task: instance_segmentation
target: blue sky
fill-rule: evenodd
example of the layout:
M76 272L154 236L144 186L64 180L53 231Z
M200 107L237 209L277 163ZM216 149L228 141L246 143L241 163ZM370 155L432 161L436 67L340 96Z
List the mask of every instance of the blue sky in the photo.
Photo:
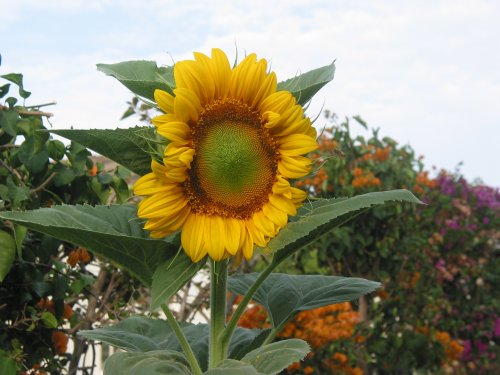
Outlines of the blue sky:
M225 1L179 1L157 0L142 1L86 0L0 0L0 52L3 58L0 73L23 72L26 88L34 92L28 105L56 100L59 104L49 109L56 114L51 122L54 128L111 128L134 125L132 121L118 122L131 95L120 84L96 71L95 64L137 59L151 59L163 64L191 57L191 51L209 52L212 47L221 47L233 58L236 44L240 51L254 52L270 60L279 80L338 60L335 81L317 95L308 112L313 118L323 107L333 110L341 116L360 115L373 127L380 127L380 134L390 136L403 144L409 143L420 154L425 155L427 165L450 169L463 162L462 171L469 180L479 177L492 186L500 186L499 152L500 130L500 50L497 46L500 39L500 2L484 0L467 1L447 0L402 2L398 1L283 0Z

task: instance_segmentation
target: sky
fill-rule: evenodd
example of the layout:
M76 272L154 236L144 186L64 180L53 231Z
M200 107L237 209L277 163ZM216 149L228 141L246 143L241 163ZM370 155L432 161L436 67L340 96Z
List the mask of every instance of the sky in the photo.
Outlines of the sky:
M171 0L132 1L128 0L0 0L0 52L2 59L0 74L19 72L24 74L25 88L33 92L26 105L57 101L57 105L45 109L56 114L51 120L53 128L112 128L133 126L138 120L118 121L132 95L117 81L96 70L95 63L114 63L127 60L155 60L160 65L171 65L175 61L191 58L193 50L209 54L212 47L222 48L233 59L237 48L240 54L255 52L260 57L268 59L279 80L337 61L335 80L318 93L308 109L308 116L315 117L325 107L341 117L359 115L373 128L380 128L380 134L412 146L418 155L424 155L426 166L453 170L461 163L460 171L470 180L479 179L492 186L500 187L500 47L500 1L488 0L463 1L459 0L411 1L372 0L367 1L329 0L177 1ZM320 127L325 124L321 117L316 123ZM359 134L370 136L359 127Z

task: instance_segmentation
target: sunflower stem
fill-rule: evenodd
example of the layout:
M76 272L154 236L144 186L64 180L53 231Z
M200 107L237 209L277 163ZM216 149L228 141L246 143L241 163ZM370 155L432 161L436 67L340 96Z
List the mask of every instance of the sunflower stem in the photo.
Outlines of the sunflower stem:
M245 310L249 302L260 286L269 275L279 264L279 262L275 262L273 257L273 261L262 271L257 279L247 292L243 297L236 310L229 321L221 336L221 340L223 349L224 356L227 357L227 354L230 342L238 321Z
M227 276L228 270L228 260L218 261L211 261L211 282L210 305L210 331L209 354L209 368L215 368L226 356L220 339L225 327L226 313Z
M162 304L161 307L167 318L167 321L170 327L174 332L184 352L192 370L194 375L202 375L202 371L190 345L187 340L180 326L176 320L173 314L169 308L166 304Z

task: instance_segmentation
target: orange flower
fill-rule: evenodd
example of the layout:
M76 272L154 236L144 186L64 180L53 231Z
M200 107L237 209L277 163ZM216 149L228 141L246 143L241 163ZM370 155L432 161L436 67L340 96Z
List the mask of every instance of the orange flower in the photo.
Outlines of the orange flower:
M363 174L363 170L361 168L357 167L355 168L354 168L352 172L353 176L358 177L362 175Z
M314 373L314 371L313 367L309 366L306 366L304 369L304 373L305 375L309 375Z
M62 354L66 353L67 349L68 338L63 332L59 331L54 331L52 334L52 341L56 354L62 355Z
M92 168L89 171L89 175L92 176L96 176L98 171L97 165L94 163Z
M333 358L336 362L337 361L342 364L346 363L348 360L347 356L344 354L339 352L335 352L333 356Z
M73 311L71 306L67 304L64 304L64 307L63 318L69 320L73 315Z
M88 252L85 248L81 247L78 247L78 248L70 252L68 256L67 262L71 267L75 267L79 262L86 263L90 262L91 258Z

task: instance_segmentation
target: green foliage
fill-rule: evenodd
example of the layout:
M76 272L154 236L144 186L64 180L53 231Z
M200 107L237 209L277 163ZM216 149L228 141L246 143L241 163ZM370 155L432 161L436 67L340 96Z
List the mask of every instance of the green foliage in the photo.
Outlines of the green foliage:
M410 371L496 372L497 368L490 359L498 355L498 350L486 344L494 335L495 321L498 317L492 292L498 288L498 279L490 277L498 266L494 254L498 237L500 197L498 190L484 186L480 183L470 184L458 175L442 172L435 178L431 178L422 161L410 146L401 146L389 137L380 137L378 130L372 130L369 136L353 135L349 118L340 123L327 112L332 127L325 130L319 141L320 149L316 155L316 174L298 182L299 187L314 192L317 198L342 197L388 189L407 188L418 194L427 205L384 205L362 212L351 222L325 234L296 254L280 270L289 273L317 273L325 275L359 276L382 281L384 288L373 295L364 297L365 304L359 305L371 325L359 324L357 337L361 334L365 340L363 347L353 341L335 342L316 352L318 366L336 351L344 352L351 358L362 358L368 372L386 374ZM354 120L367 130L367 124L357 115Z
M155 133L152 126L123 129L107 130L98 129L84 130L51 130L51 133L56 134L83 145L91 149L125 167L139 175L143 175L147 173L151 172L151 155L155 155L161 159L161 152L158 145L165 144L165 140L161 141Z
M8 233L4 231L0 231L0 249L1 247L0 256L0 282L3 280L9 271L14 261L15 256L16 252L16 242L12 236Z
M273 273L263 282L253 297L255 301L265 307L269 314L273 327L282 327L291 320L301 311L313 309L337 303L355 300L361 296L370 293L380 287L380 283L357 278L349 278L330 276L306 275L293 275ZM246 294L259 275L255 273L234 275L228 280L228 287L232 292L242 295Z
M154 351L142 353L116 353L107 359L104 368L104 375L111 375L122 374L125 375L160 375L164 374L181 375L191 375L192 373L186 360L183 354L173 351L161 350L163 351Z
M8 212L0 213L0 217L25 226L30 229L46 234L92 249L96 253L115 263L135 276L146 285L151 285L153 274L157 266L169 258L174 257L179 247L178 236L171 236L164 240L151 239L136 216L136 207L124 205L98 206L73 206L65 205L22 212Z
M80 331L79 335L88 339L99 341L109 344L129 352L145 352L157 350L167 350L180 351L181 347L174 333L166 321L136 316L124 320L113 326L84 331ZM206 369L208 362L208 332L209 326L206 324L184 324L182 327L183 332L191 346L202 368ZM244 349L249 346L259 333L259 330L251 330L242 328L238 328L235 333L230 344L229 351L229 358L234 358L237 353L241 353Z
M292 339L288 340L284 340L274 343L264 345L246 354L241 361L252 365L259 373L268 374L276 374L292 363L302 360L310 351L310 347L305 341L296 339Z
M261 375L257 371L252 365L239 361L231 359L226 359L220 363L217 367L204 372L204 375Z
M378 205L393 201L403 201L415 203L421 203L413 194L405 190L393 190L395 191L377 192L361 195L346 199L321 200L313 203L308 207L306 204L298 220L291 223L281 230L279 234L269 242L267 248L276 253L276 259L281 260L288 257L305 245L311 242L330 230L350 220L355 212L373 205Z
M329 82L333 80L335 72L335 65L333 61L332 64L312 70L289 79L278 84L278 90L283 90L290 91L296 99L298 104L303 105L307 104L318 91Z
M74 245L55 239L50 236L28 231L26 227L15 225L12 221L0 219L0 307L0 373L21 373L41 364L40 370L56 375L61 373L73 360L76 364L81 353L57 353L52 333L58 332L61 340L72 335L65 332L68 327L76 331L79 324L88 324L85 320L86 312L79 305L87 306L91 287L96 279L84 266L93 259L87 254L88 259L72 266L66 263L67 257L77 250ZM128 199L129 193L124 174L119 175L111 170L104 172L112 177L111 181L101 182L97 175L104 173L101 166L95 166L89 151L77 143L65 144L51 137L41 120L52 115L42 111L42 106L32 105L26 108L24 100L31 94L23 87L23 75L17 73L4 75L0 77L10 82L0 86L0 98L4 98L5 104L0 103L0 215L7 214L14 210L31 210L56 204L106 204L114 194L124 200ZM8 94L14 85L18 86L21 100ZM118 288L114 297L116 304L121 303L123 291ZM65 351L63 341L59 350ZM108 308L116 308L111 303Z
M153 279L151 293L152 300L151 307L153 310L158 308L167 301L185 285L206 263L206 259L193 263L184 251L179 251L175 256L157 267L153 275Z
M174 85L173 67L162 67L158 68L156 62L150 61L127 61L114 64L97 64L98 69L106 74L114 77L135 94L139 96L154 102L154 90L159 89L172 93Z

